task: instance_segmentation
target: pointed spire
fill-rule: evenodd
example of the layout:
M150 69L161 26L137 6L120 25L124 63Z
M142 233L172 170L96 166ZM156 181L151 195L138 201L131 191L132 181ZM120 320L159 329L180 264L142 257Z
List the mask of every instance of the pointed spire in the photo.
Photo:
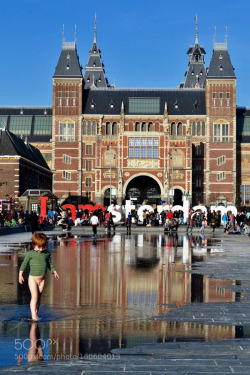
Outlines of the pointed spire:
M64 23L62 26L62 44L64 44L65 40L65 34L64 27Z
M216 25L214 28L214 40L213 41L215 45L216 42Z
M107 87L108 85L108 81L105 77L105 74L104 65L101 60L101 52L98 48L97 43L97 36L96 15L95 13L94 24L94 41L91 49L89 54L89 58L85 69L84 78L85 88L92 88ZM89 81L91 80L92 82L92 78L94 74L94 84Z
M191 87L197 87L197 85L202 88L203 87L205 82L206 76L205 64L204 57L206 53L204 49L200 44L199 46L198 37L198 17L197 14L194 18L195 22L195 44L188 49L187 53L189 57L188 69L185 74L186 78L184 83L182 84L181 82L181 87L186 87L184 88ZM197 77L199 78L197 81Z
M195 31L195 44L198 45L199 44L198 41L198 18L196 13L195 19L194 17L196 26Z
M228 32L228 27L226 26L225 32L226 30L225 39L225 43L227 46Z
M97 18L95 13L94 24L94 43L97 43Z
M76 43L77 41L77 37L76 26L75 24L74 38L74 42Z

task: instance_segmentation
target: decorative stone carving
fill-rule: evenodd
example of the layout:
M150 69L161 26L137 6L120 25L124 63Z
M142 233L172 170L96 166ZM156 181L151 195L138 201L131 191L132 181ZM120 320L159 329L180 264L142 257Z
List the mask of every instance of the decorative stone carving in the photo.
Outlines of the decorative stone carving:
M116 166L116 154L114 150L108 150L104 152L103 162L103 166L106 167L110 167L111 165L111 168L115 168Z
M103 134L102 133L102 119L99 119L97 133L99 135Z
M116 177L116 173L114 172L106 171L108 172L104 172L103 174L104 178L110 178L111 175L111 179L115 179Z
M159 160L149 159L128 159L128 167L131 168L159 168Z
M191 127L189 123L188 122L186 129L186 134L187 136L191 136Z
M250 154L248 153L242 153L241 164L241 170L244 171L249 171L250 167Z
M120 132L124 132L124 119L125 115L124 106L124 102L122 102L120 116L120 124L119 128Z
M179 179L183 180L184 176L184 173L179 171L174 171L173 174L173 178L179 180L177 179L181 180Z

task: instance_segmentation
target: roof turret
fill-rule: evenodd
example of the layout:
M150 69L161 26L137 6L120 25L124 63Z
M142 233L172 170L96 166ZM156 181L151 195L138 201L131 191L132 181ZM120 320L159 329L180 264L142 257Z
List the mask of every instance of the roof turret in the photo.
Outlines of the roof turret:
M97 34L96 19L96 15L95 15L94 38L93 44L89 54L89 58L85 68L84 79L84 88L87 89L92 89L102 87L108 87L108 81L105 77L105 73L104 66L101 60L101 52L98 48L97 43Z
M198 19L196 15L195 20L196 24L195 35L195 44L189 48L188 52L187 53L189 56L189 60L188 69L185 74L186 78L185 82L182 86L182 87L187 88L203 88L206 77L206 72L205 65L204 56L206 53L203 47L199 45L198 38Z

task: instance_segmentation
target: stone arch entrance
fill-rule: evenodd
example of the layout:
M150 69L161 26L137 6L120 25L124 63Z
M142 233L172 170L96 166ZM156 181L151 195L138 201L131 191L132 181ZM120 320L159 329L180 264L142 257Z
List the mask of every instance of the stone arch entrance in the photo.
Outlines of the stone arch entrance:
M139 204L146 203L151 205L154 204L158 205L161 204L161 188L155 179L149 176L142 175L133 178L127 185L125 195L126 200L132 199L135 204Z

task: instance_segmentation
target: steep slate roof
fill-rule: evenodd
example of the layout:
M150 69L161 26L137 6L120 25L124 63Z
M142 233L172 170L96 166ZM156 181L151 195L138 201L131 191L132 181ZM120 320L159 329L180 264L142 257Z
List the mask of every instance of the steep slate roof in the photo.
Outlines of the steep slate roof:
M32 153L33 157L37 164L38 164L44 167L44 168L48 168L49 170L49 168L39 149L38 149L32 145L28 143L27 146L31 153Z
M49 168L43 157L38 149L29 144L26 145L23 140L7 130L0 130L0 155L3 156L7 155L12 156L19 156L27 159L49 170Z
M207 74L207 78L210 79L236 79L234 71L227 48L227 44L225 43L219 43L214 45L213 53L210 64Z
M61 78L65 77L70 78L82 78L82 67L81 67L79 62L79 58L77 54L76 43L74 42L63 42L62 50L57 64L53 78Z
M129 98L160 98L160 106L159 115L163 115L164 112L165 102L167 102L168 115L206 115L205 98L205 89L134 89L118 89L108 88L106 89L83 90L83 114L94 114L119 115L121 111L122 101L124 104L125 115L140 114L139 112L133 113L129 112ZM178 108L174 108L177 103ZM152 114L149 110L148 114ZM147 113L140 113L145 115ZM112 108L111 104L113 104L113 108Z

